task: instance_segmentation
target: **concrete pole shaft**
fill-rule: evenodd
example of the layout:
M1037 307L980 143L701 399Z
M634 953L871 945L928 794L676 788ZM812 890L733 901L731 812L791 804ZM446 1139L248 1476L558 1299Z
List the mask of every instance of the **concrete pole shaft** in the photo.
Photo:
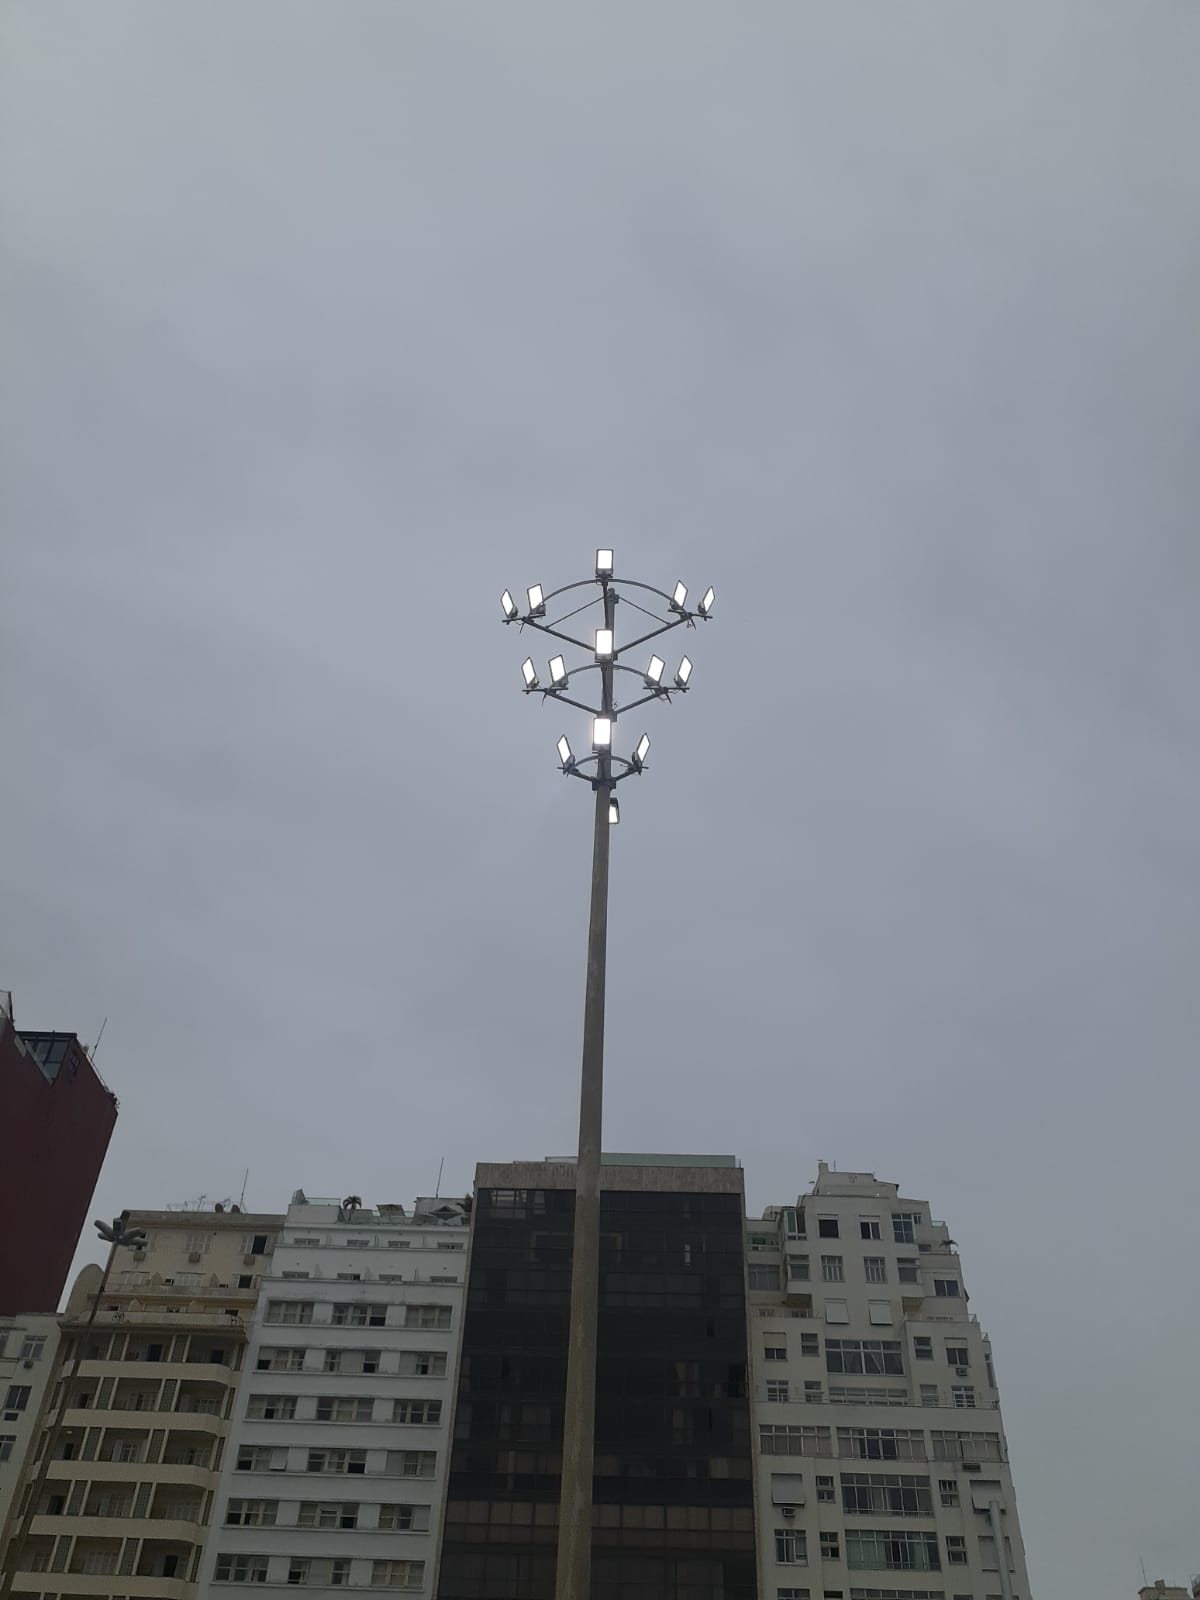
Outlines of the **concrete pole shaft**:
M608 819L609 790L601 785L596 789L593 863L586 988L568 1352L555 1600L589 1600L590 1579L599 1267L600 1195L608 887L611 826Z

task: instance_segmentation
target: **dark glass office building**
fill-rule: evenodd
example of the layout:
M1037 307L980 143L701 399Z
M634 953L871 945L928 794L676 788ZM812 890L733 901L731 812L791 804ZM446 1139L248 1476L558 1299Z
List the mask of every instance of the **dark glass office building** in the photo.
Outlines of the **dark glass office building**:
M747 1365L742 1172L730 1158L688 1158L688 1165L652 1165L653 1158L604 1158L591 1600L757 1600ZM438 1592L440 1600L553 1600L574 1206L573 1167L567 1162L479 1167L466 1316Z

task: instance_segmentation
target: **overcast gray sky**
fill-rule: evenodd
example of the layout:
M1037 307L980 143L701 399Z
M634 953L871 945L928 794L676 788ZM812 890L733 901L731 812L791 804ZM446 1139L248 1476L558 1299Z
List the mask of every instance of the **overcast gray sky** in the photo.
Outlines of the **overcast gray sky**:
M0 611L0 976L24 1025L106 1031L98 1062L123 1104L96 1212L227 1195L282 1209L294 1187L387 1200L470 1185L475 1160L567 1153L574 1145L591 818L586 791L554 770L562 714L518 694L522 640L499 625L499 588L583 577L600 542L630 576L719 588L718 620L694 636L694 693L650 719L653 772L627 788L613 867L606 1144L612 1149L736 1150L754 1208L795 1197L822 1157L898 1180L952 1223L976 1309L993 1335L1035 1593L1132 1596L1141 1576L1197 1569L1198 909L1200 9L1193 4L543 4L6 3L0 90L4 480Z

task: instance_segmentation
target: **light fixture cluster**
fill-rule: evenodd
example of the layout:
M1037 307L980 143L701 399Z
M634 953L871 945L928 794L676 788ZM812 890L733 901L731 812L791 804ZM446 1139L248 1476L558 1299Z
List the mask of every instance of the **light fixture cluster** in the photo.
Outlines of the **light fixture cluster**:
M565 591L557 590L548 595L541 584L532 585L526 590L527 608L523 614L509 589L503 591L500 602L505 621L532 626L590 652L592 659L576 671L600 671L605 686L601 710L565 696L572 683L565 656L559 653L548 660L548 682L544 687L531 655L520 664L524 690L559 697L591 714L591 754L577 758L565 733L556 742L561 771L588 779L594 787L608 790L610 824L620 821L615 786L623 777L643 772L652 741L643 732L629 758L614 755L618 716L613 695L613 673L632 672L647 693L625 710L688 690L694 664L685 653L668 683L666 658L654 652L642 672L621 663L613 623L614 607L621 597L615 590L614 550L596 549L593 580L601 587L605 610L604 624L594 630L590 644L561 631L561 623L551 627L545 620L548 604ZM688 588L680 581L670 593L642 583L633 587L649 590L664 602L670 618L636 642L643 643L681 624L694 626L696 619L710 619L715 599L714 589L710 586L692 612L687 607ZM568 590L584 586L571 583Z

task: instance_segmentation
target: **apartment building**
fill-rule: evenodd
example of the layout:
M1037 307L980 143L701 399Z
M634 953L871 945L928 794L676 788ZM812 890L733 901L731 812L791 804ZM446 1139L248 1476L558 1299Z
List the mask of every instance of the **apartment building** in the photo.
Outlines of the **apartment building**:
M89 1314L102 1283L101 1269L89 1266L78 1276L63 1319L59 1361L37 1451L26 1464L21 1500L36 1490L36 1510L20 1560L13 1593L28 1600L90 1596L186 1600L193 1594L262 1273L269 1263L282 1217L243 1213L233 1210L130 1212L129 1225L147 1232L145 1250L117 1253L90 1327ZM44 1478L37 1458L60 1420Z
M757 1600L750 1404L748 1398L742 1171L733 1157L604 1155L602 1174L592 1597L600 1600ZM438 1593L441 1600L546 1600L554 1595L575 1191L573 1161L484 1164L477 1169L473 1242Z
M896 1186L867 1173L833 1171L822 1162L812 1192L747 1224L751 1380L754 1410L761 1593L770 1600L1028 1600L1029 1588L990 1343L970 1309L961 1261L945 1224L931 1218L928 1202L903 1198Z
M418 1199L410 1215L400 1204L364 1208L357 1196L340 1202L296 1192L254 1320L246 1381L239 1397L200 1586L203 1596L226 1597L249 1585L276 1584L315 1590L350 1587L432 1596L446 1487L454 1379L466 1282L471 1202L465 1199Z
M50 1377L54 1367L59 1338L58 1320L55 1314L33 1313L18 1317L0 1315L0 1552L16 1501L17 1486L32 1443L36 1437Z

